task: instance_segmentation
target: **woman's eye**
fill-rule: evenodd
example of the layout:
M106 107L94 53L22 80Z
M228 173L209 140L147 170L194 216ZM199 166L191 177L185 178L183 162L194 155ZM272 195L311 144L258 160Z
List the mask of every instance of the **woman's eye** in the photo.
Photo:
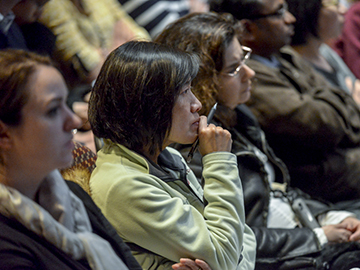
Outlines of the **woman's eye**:
M191 92L191 88L189 88L185 89L182 93L183 94L187 94L190 90Z
M237 68L233 68L228 72L231 73L235 73Z
M51 109L47 112L47 114L48 116L53 117L58 113L59 109L59 107L55 107Z

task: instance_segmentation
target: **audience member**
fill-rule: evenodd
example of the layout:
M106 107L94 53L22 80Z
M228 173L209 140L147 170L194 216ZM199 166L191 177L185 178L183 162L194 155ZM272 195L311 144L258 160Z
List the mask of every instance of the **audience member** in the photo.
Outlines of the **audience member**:
M89 84L95 80L107 54L122 43L135 38L149 38L147 32L141 28L129 17L116 0L50 0L44 7L43 13L39 21L43 23L56 35L56 46L55 57L60 64L66 79L71 88L83 84Z
M255 239L253 233L245 223L242 191L235 155L231 154L231 137L229 132L213 125L207 126L207 117L198 115L201 105L191 91L191 82L198 72L198 60L196 56L157 43L132 41L121 46L112 52L106 60L93 89L89 105L89 119L95 135L100 138L104 138L104 146L98 153L96 167L91 176L90 183L93 199L124 240L129 243L135 257L144 269L170 269L170 265L182 257L202 258L213 269L231 270L238 269L253 269L255 260ZM167 146L174 142L181 143L193 143L199 137L199 149L203 156L204 172L204 189L200 185L195 176L177 151Z
M81 122L66 106L67 89L59 72L52 67L48 59L23 51L0 51L0 80L1 96L0 117L1 137L0 141L1 157L0 192L0 269L113 269L116 265L123 269L128 269L111 247L107 241L92 232L90 222L82 203L69 189L56 168L68 166L72 159L72 129L77 128Z
M190 9L189 0L147 0L143 1L131 0L119 0L124 9L139 25L144 27L149 33L153 37L157 35L167 24L189 13Z
M289 12L293 14L296 19L294 26L295 33L292 39L291 45L299 54L313 65L317 71L321 73L330 83L346 91L351 94L357 103L360 104L360 83L336 52L330 46L326 45L333 39L340 35L343 24L344 15L346 8L337 1L312 0L305 2L298 0L288 0Z
M360 15L359 17L360 9L360 1L354 1L350 5L349 9L345 15L345 20L341 35L338 39L333 42L333 47L344 61L356 77L360 80L360 71L359 67L360 61L360 27L359 29L360 21Z
M55 36L47 27L40 23L38 21L43 9L43 6L50 0L22 0L12 8L15 15L15 22L20 28L22 34L25 40L26 46L28 50L41 54L45 55L52 56L53 52L55 48Z
M240 1L232 0L215 0L209 3L212 10L220 12L229 12L242 22L244 26L244 32L241 38L242 44L251 48L253 52L248 64L256 73L257 87L253 90L252 95L247 104L258 120L267 137L270 145L278 156L285 162L290 172L292 185L300 188L309 194L333 202L345 201L360 198L360 110L352 97L344 91L330 85L322 75L315 71L309 63L288 46L282 46L290 44L294 29L293 24L295 20L292 14L288 12L286 2L282 0L244 0Z
M54 58L58 62L63 74L70 89L68 104L78 116L82 119L83 123L81 130L76 135L77 138L88 145L91 149L95 150L93 135L89 129L91 128L88 122L88 105L87 101L93 82L96 78L101 67L108 53L121 44L129 40L137 38L144 39L150 38L148 33L134 22L131 17L127 15L120 5L117 0L52 0L45 4L43 12L40 18L40 22L44 23L56 36L56 46L54 54Z
M18 26L14 22L15 16L11 9L21 0L0 0L0 49L10 48L21 49L27 49L25 40Z
M0 266L1 270L14 269L103 269L142 270L128 248L85 191L73 182L64 181L57 169L68 166L72 160L71 150L74 146L72 139L72 130L80 125L80 119L73 114L66 105L67 88L61 75L51 64L48 58L36 55L32 53L18 50L2 50L0 54L0 128L1 132L0 147ZM198 260L183 259L173 268L180 270L196 269L211 270L205 262Z
M335 209L334 206L317 201L299 191L288 186L290 179L286 166L275 155L267 143L265 136L254 116L244 103L250 98L251 80L255 73L245 64L250 52L246 47L242 47L237 39L237 30L239 23L229 14L220 16L215 13L193 14L186 16L170 25L161 33L155 41L199 55L201 60L199 73L192 83L192 90L204 105L202 109L203 113L208 113L212 104L218 101L218 107L212 122L231 131L233 143L231 152L237 155L239 174L244 192L246 223L250 225L255 234L257 241L257 259L255 269L296 269L300 264L302 267L327 266L337 270L340 263L342 268L359 266L359 259L345 261L343 256L332 265L339 253L327 260L326 255L335 247L335 243L360 240L360 222L349 212L329 211ZM300 221L299 214L293 211L291 203L295 204L300 198L306 202L312 211L313 217L323 227L310 228ZM360 255L360 249L360 245L354 243L336 245L338 250L346 248L340 255ZM201 179L201 155L197 152L189 166ZM177 145L185 158L189 151L189 147ZM359 252L353 252L352 249L359 249ZM359 209L360 199L357 203Z

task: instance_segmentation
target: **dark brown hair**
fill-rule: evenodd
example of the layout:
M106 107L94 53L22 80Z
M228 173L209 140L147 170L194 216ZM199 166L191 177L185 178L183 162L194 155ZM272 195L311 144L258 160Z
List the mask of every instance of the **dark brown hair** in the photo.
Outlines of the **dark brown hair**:
M35 72L39 65L52 66L50 59L47 57L42 56L26 51L9 49L0 51L0 120L8 125L16 126L21 123L22 115L22 110L28 99L28 91L27 86L30 76Z

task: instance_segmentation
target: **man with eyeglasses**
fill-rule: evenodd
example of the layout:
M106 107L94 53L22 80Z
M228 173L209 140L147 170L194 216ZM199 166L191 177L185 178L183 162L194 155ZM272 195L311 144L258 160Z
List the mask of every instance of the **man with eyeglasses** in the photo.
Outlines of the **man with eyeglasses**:
M289 47L293 33L294 16L288 12L286 1L280 0L210 0L210 7L212 11L230 13L243 22L244 30L240 43L252 49L252 55L247 65L256 72L257 86L252 92L252 96L247 104L256 116L265 132L271 147L275 152L286 164L290 172L292 185L300 188L309 194L332 202L341 204L341 208L351 210L354 204L343 202L360 198L360 110L352 97L340 89L330 86L322 76Z

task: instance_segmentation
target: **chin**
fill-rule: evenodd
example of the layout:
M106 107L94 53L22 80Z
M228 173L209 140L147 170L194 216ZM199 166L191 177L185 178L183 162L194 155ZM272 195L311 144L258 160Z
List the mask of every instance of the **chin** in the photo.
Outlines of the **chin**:
M251 96L250 91L249 91L245 93L244 94L240 99L240 102L237 104L243 104L247 102L250 98Z
M60 162L59 163L58 169L59 167L59 169L63 169L67 168L71 166L73 161L73 157L71 153L70 155L65 157L64 155L64 159Z

